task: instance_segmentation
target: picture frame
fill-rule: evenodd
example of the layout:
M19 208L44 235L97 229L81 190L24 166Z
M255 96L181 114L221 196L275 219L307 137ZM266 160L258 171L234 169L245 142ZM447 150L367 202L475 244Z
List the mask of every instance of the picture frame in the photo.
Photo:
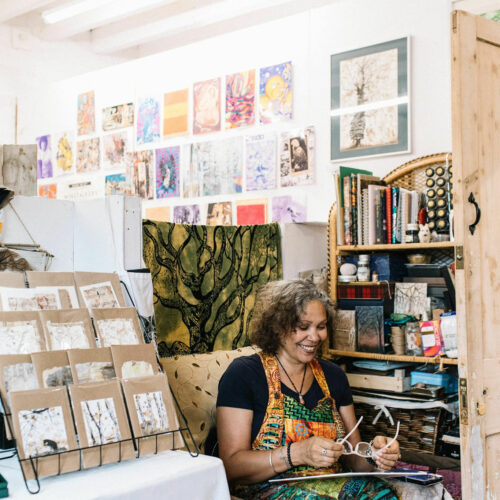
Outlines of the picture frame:
M406 37L332 55L331 60L331 147L330 160L335 161L348 160L376 156L407 153L411 151L410 118L410 68L409 64L410 38Z

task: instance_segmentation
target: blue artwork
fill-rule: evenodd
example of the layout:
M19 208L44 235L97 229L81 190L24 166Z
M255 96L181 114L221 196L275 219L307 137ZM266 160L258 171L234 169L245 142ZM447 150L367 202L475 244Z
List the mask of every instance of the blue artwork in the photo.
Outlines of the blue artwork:
M139 99L137 114L137 144L145 144L159 141L160 137L160 106L159 102L153 98L146 98L142 99Z
M269 136L259 135L252 137L248 137L246 144L246 191L272 189L276 187L276 136Z

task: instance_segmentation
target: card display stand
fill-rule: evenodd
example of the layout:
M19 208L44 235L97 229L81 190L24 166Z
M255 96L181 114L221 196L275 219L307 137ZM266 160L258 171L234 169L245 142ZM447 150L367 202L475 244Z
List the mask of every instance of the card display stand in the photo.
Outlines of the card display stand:
M158 454L158 439L162 436L172 436L172 450L179 449L175 447L176 437L176 433L180 434L183 443L190 456L194 458L199 456L199 450L183 413L175 396L172 391L172 396L179 416L181 421L179 428L173 430L142 436L136 436L128 439L124 439L111 443L107 443L86 447L79 447L76 449L57 452L47 455L26 458L22 459L20 458L16 440L16 452L27 491L33 495L38 494L41 490L40 478L38 474L39 468L39 460L49 456L57 456L58 468L58 473L55 475L61 475L61 457L66 454L78 452L78 456L79 464L78 471L83 470L83 452L86 450L95 449L99 450L99 466L103 466L103 448L112 444L118 444L118 463L122 462L122 447L124 443L131 442L134 446L136 459L140 458L141 454L141 441L144 439L150 440L154 437L155 445L154 454ZM12 436L14 435L11 423L12 414L8 413L4 413L4 418L7 423L8 428ZM33 479L28 479L23 466L25 463L32 469ZM4 409L7 408L0 393L0 401ZM29 483L34 481L34 485Z

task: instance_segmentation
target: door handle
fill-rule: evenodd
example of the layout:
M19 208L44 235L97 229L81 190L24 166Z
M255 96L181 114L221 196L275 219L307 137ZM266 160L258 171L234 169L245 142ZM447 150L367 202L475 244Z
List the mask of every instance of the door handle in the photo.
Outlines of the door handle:
M476 216L475 221L471 224L469 226L469 230L472 236L474 234L476 227L476 226L479 222L481 217L481 211L476 201L472 192L471 192L468 198L469 203L473 204L475 208L476 212Z

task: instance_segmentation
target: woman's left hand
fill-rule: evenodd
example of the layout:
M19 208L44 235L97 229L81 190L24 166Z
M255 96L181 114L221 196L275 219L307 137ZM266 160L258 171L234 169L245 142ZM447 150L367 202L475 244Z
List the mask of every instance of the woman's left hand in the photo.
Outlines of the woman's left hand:
M385 470L391 470L394 466L400 457L400 449L398 441L394 441L389 447L385 448L383 447L392 439L385 436L376 436L372 444L372 448L374 451L373 459L374 459L380 469ZM382 450L378 452L377 450Z

